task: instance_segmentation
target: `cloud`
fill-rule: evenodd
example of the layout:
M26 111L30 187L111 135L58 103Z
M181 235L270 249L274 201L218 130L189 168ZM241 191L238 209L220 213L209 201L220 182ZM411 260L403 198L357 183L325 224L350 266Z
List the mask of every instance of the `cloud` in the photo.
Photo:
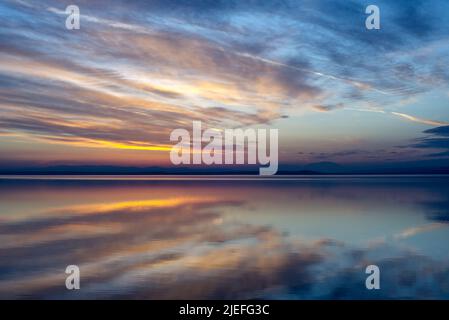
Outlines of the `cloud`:
M334 111L332 110L340 109L344 107L344 105L340 103L341 104L331 105L317 105L313 106L313 110L314 109L321 112L325 112Z
M426 130L424 133L435 135L441 137L449 137L449 125L445 126L443 126Z
M444 157L449 155L449 143L448 130L449 126L440 126L440 127L429 129L424 131L428 136L424 138L417 139L418 142L411 145L410 147L415 148L426 150L428 149L439 150L444 150L441 152L428 154L428 156L433 157Z
M391 112L392 114L414 122L430 125L435 126L442 126L449 125L449 122L441 121L437 121L425 119L420 118L412 116L407 114L395 112Z
M22 132L24 137L41 141L92 147L145 150L167 150L168 132L175 127L184 127L193 120L201 120L211 125L245 126L260 123L269 123L272 119L280 118L278 102L290 96L293 101L301 97L314 97L320 90L308 83L307 77L295 71L240 55L227 48L195 35L183 34L157 29L150 25L133 24L100 18L90 15L83 15L87 23L99 24L100 28L87 28L87 33L81 35L81 39L74 39L75 44L85 44L67 58L63 59L65 50L64 43L70 43L70 39L65 39L52 31L57 20L50 15L48 25L43 26L42 32L50 32L49 37L57 43L54 50L62 54L54 55L30 44L42 33L35 31L30 34L19 31L22 42L8 41L8 49L0 58L0 70L3 82L9 89L4 91L0 102L3 108L2 126L11 132ZM84 56L101 57L86 63ZM50 7L50 13L62 14L61 10ZM107 62L118 61L117 66L104 64L104 58ZM43 114L49 111L53 114L51 121ZM89 116L89 126L80 125L79 121L86 121ZM141 67L151 60L151 68ZM273 97L267 100L266 91ZM106 127L103 122L115 123ZM25 114L18 111L24 109L29 110ZM122 31L110 30L111 26Z
M34 1L5 2L0 5L0 14L4 27L0 32L0 77L2 130L10 134L19 134L30 142L101 148L146 150L166 148L168 134L173 128L186 127L193 120L200 120L214 127L231 127L272 124L286 114L290 115L288 122L308 110L327 111L339 108L382 111L407 97L416 97L436 89L447 87L449 75L445 68L448 63L447 47L448 21L438 16L447 6L446 1L434 1L431 6L422 1L418 3L381 1L382 15L382 30L370 32L363 28L365 3L357 1L250 1L128 1L79 1L83 23L79 32L65 30L64 1ZM444 122L413 118L406 119L436 125ZM80 127L80 122L91 118L89 128ZM44 113L51 113L53 119L44 119ZM3 139L9 146L17 141ZM364 121L370 118L362 115Z
M410 228L409 228L395 235L394 236L395 239L399 239L400 240L409 238L419 234L424 233L438 229L445 227L447 227L447 225L442 223L431 223L426 225Z

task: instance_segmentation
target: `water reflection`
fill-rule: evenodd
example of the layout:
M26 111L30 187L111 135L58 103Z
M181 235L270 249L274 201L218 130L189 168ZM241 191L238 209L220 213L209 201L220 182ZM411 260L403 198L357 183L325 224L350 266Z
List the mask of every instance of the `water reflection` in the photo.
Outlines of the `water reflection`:
M201 299L272 298L277 299L342 298L449 298L449 184L446 177L393 177L349 178L342 177L289 180L257 181L129 181L124 179L103 181L0 180L0 298L89 298ZM365 266L376 263L381 269L381 291L365 290ZM76 264L81 268L81 291L65 290L65 266Z

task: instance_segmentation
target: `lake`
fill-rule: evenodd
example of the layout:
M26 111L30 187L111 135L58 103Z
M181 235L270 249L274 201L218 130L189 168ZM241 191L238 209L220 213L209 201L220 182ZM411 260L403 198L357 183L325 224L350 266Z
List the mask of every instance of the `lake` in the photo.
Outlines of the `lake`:
M0 177L0 299L306 299L449 299L449 180L447 176L295 176L268 178L248 177L136 177L118 176L94 177ZM65 268L74 264L80 269L80 290L67 290ZM367 265L377 265L380 271L380 289L368 290L365 285Z

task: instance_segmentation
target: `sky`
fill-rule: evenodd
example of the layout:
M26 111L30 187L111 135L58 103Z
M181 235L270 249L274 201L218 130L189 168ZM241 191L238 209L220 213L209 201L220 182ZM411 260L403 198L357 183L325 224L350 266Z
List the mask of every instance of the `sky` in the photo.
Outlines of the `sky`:
M449 160L449 2L444 0L420 1L355 1L305 0L301 1L211 0L87 1L83 0L53 1L3 0L0 4L0 166L5 167L19 165L31 166L61 164L129 165L134 166L170 165L170 132L178 128L192 129L192 121L202 121L204 127L217 129L234 128L273 128L279 130L279 159L284 164L304 164L324 161L353 165L370 165L410 161ZM368 30L365 26L366 6L376 4L380 10L380 30ZM65 8L72 4L78 5L81 15L79 30L67 30Z

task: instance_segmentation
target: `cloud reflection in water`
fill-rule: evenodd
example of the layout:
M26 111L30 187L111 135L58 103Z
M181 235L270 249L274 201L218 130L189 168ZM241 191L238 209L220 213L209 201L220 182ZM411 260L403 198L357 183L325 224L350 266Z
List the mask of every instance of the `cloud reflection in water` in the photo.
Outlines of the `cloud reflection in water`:
M308 181L229 182L197 181L44 181L0 182L2 210L0 217L0 298L105 298L188 299L285 298L289 299L332 298L449 298L449 262L447 251L449 226L441 216L440 204L449 200L448 185L442 178L394 178L385 181L380 178L360 179L320 179ZM381 269L381 290L374 292L365 289L365 266L376 263ZM77 264L81 270L81 291L65 290L65 266Z

